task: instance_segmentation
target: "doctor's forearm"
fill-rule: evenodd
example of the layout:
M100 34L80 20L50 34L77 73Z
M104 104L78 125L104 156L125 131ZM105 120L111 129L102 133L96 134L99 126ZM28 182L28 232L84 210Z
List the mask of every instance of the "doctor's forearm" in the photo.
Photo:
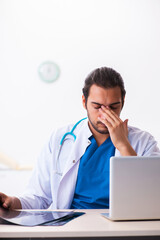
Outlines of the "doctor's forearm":
M119 149L118 149L122 157L123 156L137 156L137 154L130 144L129 143L125 145Z

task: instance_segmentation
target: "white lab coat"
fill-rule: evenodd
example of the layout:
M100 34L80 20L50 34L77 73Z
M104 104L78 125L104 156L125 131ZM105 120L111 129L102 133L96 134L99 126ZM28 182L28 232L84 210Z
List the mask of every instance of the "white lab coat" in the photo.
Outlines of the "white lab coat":
M78 170L80 159L83 155L90 142L88 138L92 135L88 126L88 120L86 119L79 123L74 132L76 136L76 141L73 140L73 136L67 135L60 151L60 142L62 138L65 133L71 131L73 125L69 125L66 127L59 129L53 133L48 144L44 148L33 171L33 173L25 192L19 198L24 209L30 208L35 209L48 208L49 206L53 209L66 209L70 208L74 194L75 187L76 183ZM128 127L129 131L128 136L130 143L139 156L160 155L160 151L154 138L148 133L136 128L132 127ZM116 149L115 156L120 156L120 152Z

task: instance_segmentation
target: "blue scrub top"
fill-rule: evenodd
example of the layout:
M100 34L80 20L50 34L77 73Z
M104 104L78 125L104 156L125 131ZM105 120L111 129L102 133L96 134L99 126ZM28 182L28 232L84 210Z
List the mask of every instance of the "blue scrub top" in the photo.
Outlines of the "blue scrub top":
M115 148L110 138L111 137L107 138L105 142L98 147L95 138L92 136L90 139L91 143L86 150L85 154L81 157L78 173L77 181L75 189L75 192L71 206L71 209L100 209L109 208L109 175L110 157L115 155Z

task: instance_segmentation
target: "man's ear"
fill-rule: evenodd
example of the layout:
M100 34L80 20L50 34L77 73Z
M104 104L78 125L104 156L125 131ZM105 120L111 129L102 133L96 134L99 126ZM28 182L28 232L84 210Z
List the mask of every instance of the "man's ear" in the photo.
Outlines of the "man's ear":
M83 94L82 97L82 103L84 108L86 109L86 100Z

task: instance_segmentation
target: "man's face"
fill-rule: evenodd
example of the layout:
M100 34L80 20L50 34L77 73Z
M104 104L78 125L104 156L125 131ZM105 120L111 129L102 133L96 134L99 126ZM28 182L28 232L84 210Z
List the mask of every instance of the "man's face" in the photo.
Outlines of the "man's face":
M86 108L88 116L89 122L89 126L92 132L95 133L97 132L103 134L107 134L109 133L107 127L101 122L97 118L101 116L101 114L99 110L100 109L102 105L112 110L119 116L122 108L122 103L121 92L120 87L116 87L107 89L100 87L94 84L95 85L92 85L90 89L88 98L86 103L84 96L82 96L83 106Z

